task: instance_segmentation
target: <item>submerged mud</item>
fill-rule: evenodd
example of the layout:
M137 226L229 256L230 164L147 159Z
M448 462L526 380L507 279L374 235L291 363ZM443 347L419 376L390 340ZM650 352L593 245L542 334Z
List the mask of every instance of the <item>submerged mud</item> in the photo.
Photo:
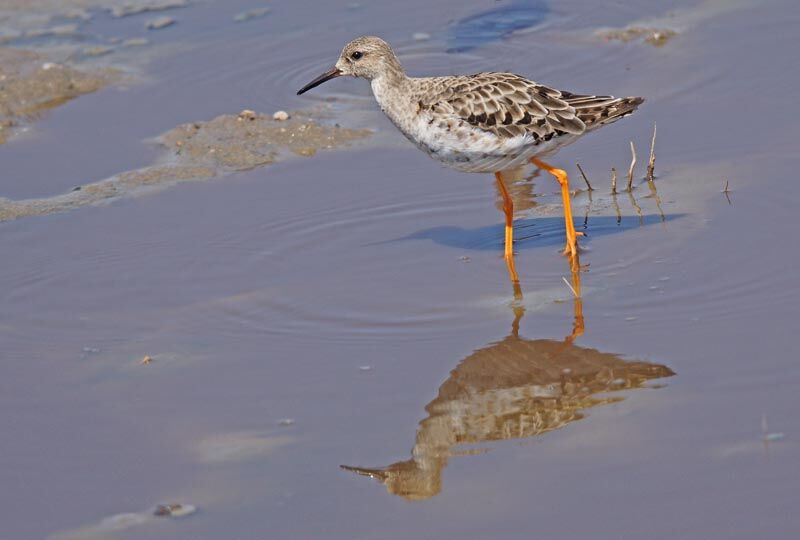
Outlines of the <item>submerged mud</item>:
M244 111L237 115L223 115L206 122L196 122L181 125L154 139L163 149L161 158L152 166L136 170L123 172L103 180L75 187L71 192L50 197L16 201L0 198L0 222L31 216L44 215L107 202L120 198L167 187L181 182L205 180L270 164L292 155L311 157L318 151L344 147L368 136L371 131L351 129L320 123L308 113L293 113L286 121L274 120L271 115L258 114L252 111Z
M91 72L76 69L65 65L48 62L39 53L8 48L0 48L0 145L8 140L15 129L35 119L45 111L58 106L81 95L93 92L109 84L117 76L113 70L103 70Z
M8 43L27 46L33 44L37 46L44 45L51 47L56 43L42 43L42 38L56 39L60 44L71 43L73 47L79 47L88 40L100 37L87 33L86 25L97 16L111 16L117 19L152 12L158 12L189 6L188 0L10 0L0 3L0 43Z
M745 0L703 0L697 4L677 9L672 9L658 16L646 17L633 22L623 27L598 29L595 33L598 37L605 40L626 42L639 41L658 47L665 45L679 35L693 30L698 25L710 19L746 8L750 3Z
M608 30L599 32L599 36L610 41L619 41L626 42L640 40L656 47L661 47L668 43L678 32L668 28L652 28L646 27L632 26L621 29Z

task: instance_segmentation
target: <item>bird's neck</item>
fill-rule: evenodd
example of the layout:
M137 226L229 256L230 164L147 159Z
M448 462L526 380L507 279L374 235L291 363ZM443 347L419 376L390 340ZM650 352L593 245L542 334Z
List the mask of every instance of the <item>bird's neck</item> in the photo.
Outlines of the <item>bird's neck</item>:
M386 70L380 75L372 79L371 84L372 90L377 102L383 111L397 126L402 128L402 111L406 109L404 101L409 95L408 88L412 83L412 79L407 76L399 64Z

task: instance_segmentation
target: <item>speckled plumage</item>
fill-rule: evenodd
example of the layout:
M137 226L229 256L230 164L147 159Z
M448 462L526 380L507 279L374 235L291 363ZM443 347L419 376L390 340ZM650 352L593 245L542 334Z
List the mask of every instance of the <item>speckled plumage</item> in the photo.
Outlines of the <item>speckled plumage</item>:
M541 160L588 132L633 112L644 100L638 97L616 98L612 96L581 95L553 89L512 73L483 72L473 75L417 78L407 76L389 45L378 37L366 36L352 41L344 47L335 66L298 90L301 94L335 77L346 75L369 79L377 102L386 115L407 138L430 156L445 165L466 172L493 172L504 203L503 208L506 218L505 255L512 282L519 283L513 260L513 202L502 179L502 171L517 168L529 162L553 175L561 186L567 239L565 253L577 256L577 237L583 234L575 231L571 209L568 173Z
M615 98L611 96L580 95L559 91L510 73L487 72L474 75L424 78L398 77L392 87L373 81L373 91L383 110L409 139L435 159L446 165L467 172L493 172L523 165L532 158L546 156L594 128L616 120L632 112L642 102L642 98Z
M644 99L638 97L616 98L609 96L580 95L553 89L515 74L488 72L471 75L420 78L407 76L389 45L378 37L366 36L352 41L344 48L336 65L337 75L353 75L370 79L373 93L380 107L405 136L430 156L448 166L467 172L495 172L521 166L531 159L546 156L592 129L614 121L634 111ZM356 51L363 56L355 60L351 55Z

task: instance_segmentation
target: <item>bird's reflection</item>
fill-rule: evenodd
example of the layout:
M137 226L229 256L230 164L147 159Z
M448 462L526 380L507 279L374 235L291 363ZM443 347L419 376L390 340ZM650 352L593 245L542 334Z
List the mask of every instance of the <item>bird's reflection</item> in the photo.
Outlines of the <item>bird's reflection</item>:
M583 333L584 325L580 292L580 264L574 259L571 263L572 287L575 291L573 331L563 340L530 340L519 337L519 323L525 311L520 302L514 306L515 316L510 335L500 341L476 351L459 363L439 389L437 397L425 407L428 416L420 422L410 459L379 468L341 466L347 470L374 478L385 485L389 493L413 500L425 500L441 492L442 473L450 458L458 454L458 445L474 445L492 441L531 438L562 427L584 417L584 411L595 406L623 400L610 392L642 387L647 380L674 375L666 366L643 362L622 360L619 356L575 345L574 340Z
M538 206L534 190L535 186L534 179L540 176L540 171L536 168L533 173L526 175L526 169L521 168L503 172L503 180L507 190L513 202L515 213L521 213L532 209ZM498 197L496 204L497 209L502 212L503 210L503 199Z

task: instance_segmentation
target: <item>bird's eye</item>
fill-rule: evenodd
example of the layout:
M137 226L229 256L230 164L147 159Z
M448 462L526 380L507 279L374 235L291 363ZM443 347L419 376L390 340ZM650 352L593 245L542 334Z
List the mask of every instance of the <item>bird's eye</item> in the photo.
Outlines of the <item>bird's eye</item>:
M358 60L362 58L363 54L363 53L359 51L354 51L350 56L352 60Z

